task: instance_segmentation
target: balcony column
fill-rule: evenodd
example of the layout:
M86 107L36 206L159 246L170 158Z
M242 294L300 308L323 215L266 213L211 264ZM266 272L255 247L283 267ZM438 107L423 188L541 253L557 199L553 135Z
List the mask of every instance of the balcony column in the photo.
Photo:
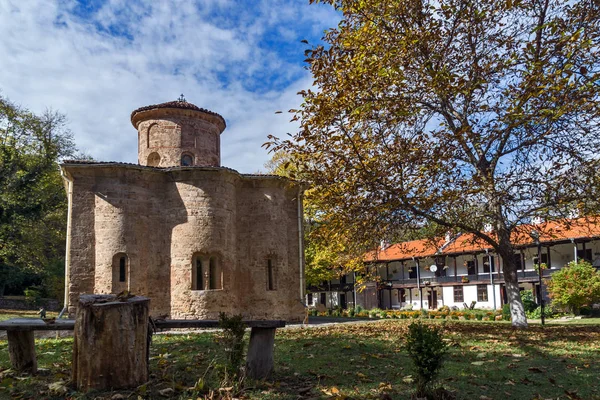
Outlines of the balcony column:
M458 281L457 276L457 256L453 256L454 264L454 275L456 283Z

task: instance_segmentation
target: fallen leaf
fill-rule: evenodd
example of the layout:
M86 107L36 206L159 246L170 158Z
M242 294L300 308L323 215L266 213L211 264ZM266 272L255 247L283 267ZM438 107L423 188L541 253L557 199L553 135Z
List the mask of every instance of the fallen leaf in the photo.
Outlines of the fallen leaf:
M474 362L471 362L472 365L481 366L486 362L483 361L478 361Z
M164 388L166 389L159 390L159 394L164 397L170 397L174 395L175 393L174 389L170 388Z
M49 384L48 387L50 391L59 394L65 394L68 392L68 388L66 386L64 381L60 381Z

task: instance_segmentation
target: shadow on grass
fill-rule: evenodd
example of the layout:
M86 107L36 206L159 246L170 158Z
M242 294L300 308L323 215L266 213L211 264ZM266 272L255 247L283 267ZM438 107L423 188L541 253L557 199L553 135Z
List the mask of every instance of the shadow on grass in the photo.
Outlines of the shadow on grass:
M545 328L534 326L524 331L514 330L508 324L449 322L443 324L445 337L451 347L440 377L441 385L455 393L458 399L526 399L543 398L600 399L597 384L600 368L597 357L600 351L600 328L592 326L554 326ZM411 382L411 362L402 348L407 325L413 321L383 321L379 323L352 324L306 329L279 330L275 342L275 372L270 382L248 382L245 399L274 399L329 398L338 394L355 398L378 398L385 393L392 399L409 399L414 388ZM202 398L208 386L218 390L220 382L214 379L215 366L223 362L223 349L216 344L211 333L184 335L158 335L154 337L151 352L151 378L148 384L133 390L119 392L131 398ZM68 395L80 399L108 399L117 392L83 395L70 389L66 395L49 392L48 385L57 381L68 381L70 373L72 339L36 341L39 364L46 372L35 377L26 378L14 376L0 378L0 399L4 395L26 399L41 398L64 398ZM0 342L0 372L9 366L5 340ZM207 387L202 390L192 389L204 375ZM173 391L167 396L159 394L169 387Z

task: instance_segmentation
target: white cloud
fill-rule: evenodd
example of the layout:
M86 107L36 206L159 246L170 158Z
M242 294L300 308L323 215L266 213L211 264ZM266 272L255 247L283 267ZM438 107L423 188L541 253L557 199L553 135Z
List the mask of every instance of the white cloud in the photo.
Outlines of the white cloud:
M244 172L256 172L270 156L260 147L270 133L280 136L295 129L289 122L290 115L273 113L295 107L302 101L295 92L310 85L311 79L299 63L268 42L273 38L287 41L287 52L296 53L301 61L304 46L298 42L306 35L319 35L323 29L337 24L337 15L327 7L309 6L305 2L208 0L194 3L187 1L150 1L109 0L91 14L81 13L76 2L41 0L0 0L0 88L2 95L36 112L51 108L67 114L78 147L99 160L137 162L137 135L129 120L131 111L141 106L174 100L183 92L189 102L222 114L229 125L222 137L222 164ZM250 10L246 5L255 4Z

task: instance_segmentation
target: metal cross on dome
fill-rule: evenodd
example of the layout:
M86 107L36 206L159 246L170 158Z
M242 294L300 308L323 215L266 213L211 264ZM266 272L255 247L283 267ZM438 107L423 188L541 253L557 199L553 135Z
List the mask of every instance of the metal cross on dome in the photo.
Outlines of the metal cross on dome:
M179 102L187 102L183 94L182 93L178 99Z

